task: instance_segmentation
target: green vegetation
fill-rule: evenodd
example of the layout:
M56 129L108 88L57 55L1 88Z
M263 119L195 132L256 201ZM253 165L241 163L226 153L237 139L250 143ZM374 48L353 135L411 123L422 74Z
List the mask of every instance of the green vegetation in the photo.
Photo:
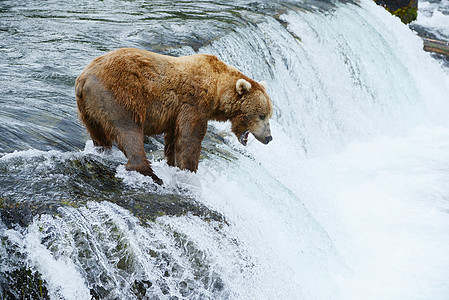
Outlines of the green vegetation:
M42 278L40 272L34 271L28 268L24 267L10 271L7 271L1 274L5 278L5 282L2 284L3 290L3 299L49 299L48 291L46 287L46 282Z
M417 14L418 10L419 9L408 6L410 7L405 7L395 10L397 11L392 12L390 11L392 14L399 17L403 23L408 24L417 19Z
M403 0L399 1L391 0L374 0L377 4L382 6L393 15L399 17L404 24L408 24L417 19L417 14L418 10L417 1L415 0Z

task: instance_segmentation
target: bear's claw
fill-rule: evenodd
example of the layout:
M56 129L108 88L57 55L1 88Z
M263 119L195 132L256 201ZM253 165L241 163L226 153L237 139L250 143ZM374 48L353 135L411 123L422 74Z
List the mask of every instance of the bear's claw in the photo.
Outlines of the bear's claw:
M147 176L151 177L153 181L157 184L162 186L163 184L163 180L158 177L158 176L154 174L153 170L149 167L145 167L143 168L139 166L139 167L127 164L126 166L126 170L131 171L136 171L145 176Z
M150 175L154 182L159 185L162 186L163 184L163 180L159 178L159 177L154 174Z
M143 175L151 177L153 181L157 184L162 186L163 184L163 180L161 179L151 171L152 172L141 172Z

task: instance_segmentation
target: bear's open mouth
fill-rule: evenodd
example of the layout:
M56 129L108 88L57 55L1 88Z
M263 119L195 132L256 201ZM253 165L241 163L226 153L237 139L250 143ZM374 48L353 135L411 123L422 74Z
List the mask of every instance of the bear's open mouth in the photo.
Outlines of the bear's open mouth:
M248 139L249 131L246 131L239 136L239 141L242 145L246 146L248 141Z

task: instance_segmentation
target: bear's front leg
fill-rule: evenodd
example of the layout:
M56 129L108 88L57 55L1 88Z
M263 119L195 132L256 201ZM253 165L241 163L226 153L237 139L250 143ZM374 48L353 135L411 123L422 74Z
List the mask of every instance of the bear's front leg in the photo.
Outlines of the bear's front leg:
M175 165L183 170L189 170L193 172L197 172L201 149L201 143L204 138L207 128L207 120L194 106L185 103L176 121L175 138L174 149Z
M166 159L169 166L175 166L175 143L176 141L175 128L172 128L164 134L165 145L164 150L164 155Z

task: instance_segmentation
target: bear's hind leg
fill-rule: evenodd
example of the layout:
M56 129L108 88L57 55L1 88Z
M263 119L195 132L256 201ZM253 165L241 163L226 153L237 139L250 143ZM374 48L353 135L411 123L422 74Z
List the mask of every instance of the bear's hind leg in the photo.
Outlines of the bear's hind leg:
M95 147L100 147L100 151L111 149L112 145L112 141L106 133L103 127L97 122L91 119L87 119L89 120L83 119L84 123L92 139Z
M122 124L117 128L121 128L120 129L117 135L117 145L120 150L123 151L128 160L126 165L126 169L132 171L136 171L146 176L150 176L156 184L162 185L163 181L159 177L155 175L148 160L144 149L142 128L130 120L130 124L126 126Z

